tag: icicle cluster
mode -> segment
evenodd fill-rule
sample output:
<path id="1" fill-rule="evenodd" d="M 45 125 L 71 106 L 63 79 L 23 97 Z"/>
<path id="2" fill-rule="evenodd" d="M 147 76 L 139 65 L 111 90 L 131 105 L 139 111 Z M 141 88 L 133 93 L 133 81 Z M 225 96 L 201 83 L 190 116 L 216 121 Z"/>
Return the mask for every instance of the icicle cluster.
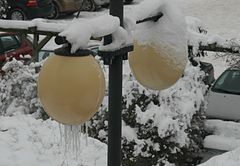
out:
<path id="1" fill-rule="evenodd" d="M 78 157 L 82 151 L 82 147 L 84 146 L 88 146 L 88 122 L 84 123 L 86 124 L 80 125 L 69 125 L 59 124 L 60 137 L 60 141 L 62 146 L 64 149 L 65 158 L 66 157 L 68 157 L 68 154 L 74 154 L 75 158 L 78 159 Z"/>

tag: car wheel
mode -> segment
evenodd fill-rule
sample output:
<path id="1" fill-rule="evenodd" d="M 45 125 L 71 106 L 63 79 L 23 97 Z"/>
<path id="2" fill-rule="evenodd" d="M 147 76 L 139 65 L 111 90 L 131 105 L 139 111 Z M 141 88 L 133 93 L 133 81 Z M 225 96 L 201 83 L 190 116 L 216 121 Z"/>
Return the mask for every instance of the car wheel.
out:
<path id="1" fill-rule="evenodd" d="M 134 0 L 125 0 L 125 4 L 131 4 L 133 1 Z"/>
<path id="2" fill-rule="evenodd" d="M 77 12 L 69 12 L 65 14 L 68 15 L 72 15 Z"/>
<path id="3" fill-rule="evenodd" d="M 84 0 L 83 5 L 81 9 L 84 11 L 94 11 L 96 7 L 95 4 L 92 0 Z"/>
<path id="4" fill-rule="evenodd" d="M 51 19 L 55 19 L 59 17 L 60 13 L 59 8 L 54 2 L 53 4 L 53 10 L 51 14 L 51 16 L 50 14 L 47 18 Z"/>
<path id="5" fill-rule="evenodd" d="M 110 4 L 108 3 L 104 3 L 106 4 L 101 5 L 101 7 L 105 8 L 109 8 Z"/>
<path id="6" fill-rule="evenodd" d="M 25 14 L 24 14 L 22 10 L 18 9 L 13 9 L 15 10 L 11 10 L 9 14 L 9 18 L 12 20 L 26 20 L 27 18 Z"/>

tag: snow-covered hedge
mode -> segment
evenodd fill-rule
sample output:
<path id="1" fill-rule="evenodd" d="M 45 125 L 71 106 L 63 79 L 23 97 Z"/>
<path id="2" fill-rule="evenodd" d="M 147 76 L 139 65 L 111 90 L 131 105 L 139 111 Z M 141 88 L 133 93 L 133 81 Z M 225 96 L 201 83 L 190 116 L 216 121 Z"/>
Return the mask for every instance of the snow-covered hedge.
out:
<path id="1" fill-rule="evenodd" d="M 7 0 L 0 0 L 0 19 L 7 18 L 7 12 L 10 8 L 7 2 Z"/>
<path id="2" fill-rule="evenodd" d="M 161 92 L 156 92 L 148 90 L 139 85 L 130 74 L 124 76 L 123 114 L 123 135 L 122 139 L 123 161 L 124 166 L 134 165 L 146 166 L 163 165 L 168 162 L 178 165 L 196 165 L 201 159 L 200 153 L 202 146 L 202 141 L 204 133 L 203 126 L 203 121 L 205 117 L 203 113 L 205 106 L 204 99 L 204 95 L 206 91 L 206 87 L 201 80 L 204 75 L 197 67 L 193 67 L 189 65 L 186 70 L 184 77 L 179 80 L 173 87 Z M 90 135 L 104 142 L 107 142 L 107 106 L 104 104 L 99 112 L 92 118 L 90 128 Z"/>
<path id="3" fill-rule="evenodd" d="M 203 118 L 204 120 L 203 110 L 205 105 L 203 96 L 207 88 L 202 81 L 203 73 L 196 67 L 188 66 L 183 77 L 173 86 L 166 90 L 159 92 L 147 90 L 136 81 L 131 74 L 127 64 L 124 65 L 125 73 L 123 76 L 123 98 L 122 102 L 123 108 L 123 135 L 122 140 L 123 162 L 123 166 L 145 165 L 143 166 L 163 165 L 168 162 L 180 165 L 196 164 L 200 159 L 199 152 L 202 146 L 203 126 Z M 19 112 L 28 113 L 32 113 L 44 119 L 48 116 L 41 111 L 43 110 L 37 97 L 37 85 L 36 81 L 41 63 L 34 63 L 26 65 L 19 61 L 14 60 L 5 64 L 3 68 L 4 73 L 0 79 L 0 109 L 2 114 L 8 115 L 12 115 Z M 89 135 L 102 141 L 107 143 L 107 96 L 106 96 L 100 110 L 89 122 Z M 10 109 L 14 107 L 17 109 Z"/>
<path id="4" fill-rule="evenodd" d="M 11 61 L 6 63 L 2 68 L 0 76 L 0 115 L 2 114 L 11 116 L 12 115 L 19 112 L 24 113 L 34 113 L 38 117 L 45 119 L 47 118 L 47 115 L 45 114 L 37 96 L 37 84 L 38 70 L 42 63 L 31 63 L 29 66 L 20 61 L 14 59 Z M 12 106 L 16 109 L 11 109 Z"/>

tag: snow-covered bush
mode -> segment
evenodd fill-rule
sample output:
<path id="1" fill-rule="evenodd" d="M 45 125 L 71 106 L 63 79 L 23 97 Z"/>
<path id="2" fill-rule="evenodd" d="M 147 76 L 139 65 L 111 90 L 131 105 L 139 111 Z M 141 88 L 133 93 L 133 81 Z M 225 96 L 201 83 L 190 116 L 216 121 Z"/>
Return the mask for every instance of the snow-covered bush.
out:
<path id="1" fill-rule="evenodd" d="M 0 19 L 6 18 L 7 16 L 7 12 L 10 8 L 7 2 L 7 0 L 0 0 Z"/>
<path id="2" fill-rule="evenodd" d="M 140 166 L 146 166 L 163 165 L 167 162 L 173 163 L 177 165 L 195 165 L 199 162 L 201 157 L 199 153 L 202 147 L 202 141 L 204 133 L 203 126 L 204 115 L 203 111 L 205 107 L 204 99 L 204 95 L 206 91 L 206 87 L 202 81 L 204 73 L 200 71 L 198 67 L 193 67 L 189 65 L 183 77 L 173 86 L 166 90 L 160 92 L 156 92 L 145 89 L 134 80 L 130 73 L 124 76 L 123 114 L 123 123 L 122 150 L 123 166 L 135 165 Z M 90 135 L 107 143 L 107 110 L 106 105 L 103 105 L 100 112 L 99 112 L 92 118 L 90 128 Z"/>
<path id="3" fill-rule="evenodd" d="M 226 63 L 228 66 L 232 66 L 237 65 L 239 66 L 240 62 L 240 54 L 225 53 L 216 53 L 215 57 L 220 58 L 222 58 L 223 61 L 226 61 Z"/>
<path id="4" fill-rule="evenodd" d="M 15 59 L 13 59 L 13 60 L 6 63 L 2 68 L 2 73 L 0 76 L 0 114 L 7 115 L 12 115 L 12 114 L 20 112 L 25 113 L 34 113 L 39 117 L 45 116 L 47 115 L 43 114 L 43 110 L 37 97 L 37 81 L 38 73 L 36 69 L 40 67 L 42 63 L 32 63 L 29 65 L 27 65 L 22 62 Z M 13 107 L 16 109 L 11 109 L 11 107 Z"/>
<path id="5" fill-rule="evenodd" d="M 235 52 L 240 52 L 240 39 L 234 38 L 230 39 L 226 39 L 216 34 L 210 33 L 205 30 L 205 27 L 201 20 L 198 19 L 198 18 L 187 16 L 185 19 L 187 23 L 188 36 L 189 54 L 189 58 L 193 65 L 198 65 L 199 57 L 209 56 L 213 56 L 217 58 L 222 58 L 222 60 L 226 62 L 229 66 L 235 65 L 240 63 L 240 54 Z M 209 52 L 205 50 L 200 50 L 199 47 L 200 45 L 205 46 L 209 49 L 215 50 L 215 52 Z M 231 53 L 234 52 L 236 53 Z"/>

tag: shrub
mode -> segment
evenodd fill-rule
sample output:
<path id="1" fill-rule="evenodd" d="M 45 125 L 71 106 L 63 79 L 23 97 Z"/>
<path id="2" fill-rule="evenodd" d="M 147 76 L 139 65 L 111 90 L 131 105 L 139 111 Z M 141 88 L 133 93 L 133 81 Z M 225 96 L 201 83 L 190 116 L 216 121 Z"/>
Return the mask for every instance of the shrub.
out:
<path id="1" fill-rule="evenodd" d="M 165 165 L 165 163 L 173 163 L 176 165 L 196 165 L 201 159 L 201 155 L 200 155 L 204 133 L 203 127 L 204 127 L 203 121 L 205 117 L 203 112 L 205 107 L 204 96 L 206 91 L 206 87 L 202 81 L 204 74 L 196 67 L 188 66 L 184 77 L 179 80 L 176 84 L 168 89 L 161 92 L 155 92 L 145 89 L 134 80 L 131 74 L 125 76 L 124 82 L 123 111 L 122 115 L 123 123 L 122 150 L 122 154 L 123 166 L 144 166 Z M 107 142 L 107 110 L 106 105 L 103 105 L 100 112 L 97 113 L 91 120 L 90 131 L 90 135 L 104 142 Z"/>
<path id="2" fill-rule="evenodd" d="M 0 0 L 0 19 L 8 18 L 7 17 L 7 13 L 10 8 L 7 2 L 7 0 Z"/>
<path id="3" fill-rule="evenodd" d="M 6 63 L 2 68 L 2 73 L 0 76 L 0 106 L 1 114 L 8 115 L 12 115 L 19 112 L 30 114 L 35 114 L 37 118 L 41 118 L 46 119 L 47 117 L 43 110 L 43 109 L 37 96 L 37 81 L 38 73 L 36 69 L 40 67 L 42 63 L 31 63 L 29 66 L 20 61 L 14 59 L 11 61 Z"/>

